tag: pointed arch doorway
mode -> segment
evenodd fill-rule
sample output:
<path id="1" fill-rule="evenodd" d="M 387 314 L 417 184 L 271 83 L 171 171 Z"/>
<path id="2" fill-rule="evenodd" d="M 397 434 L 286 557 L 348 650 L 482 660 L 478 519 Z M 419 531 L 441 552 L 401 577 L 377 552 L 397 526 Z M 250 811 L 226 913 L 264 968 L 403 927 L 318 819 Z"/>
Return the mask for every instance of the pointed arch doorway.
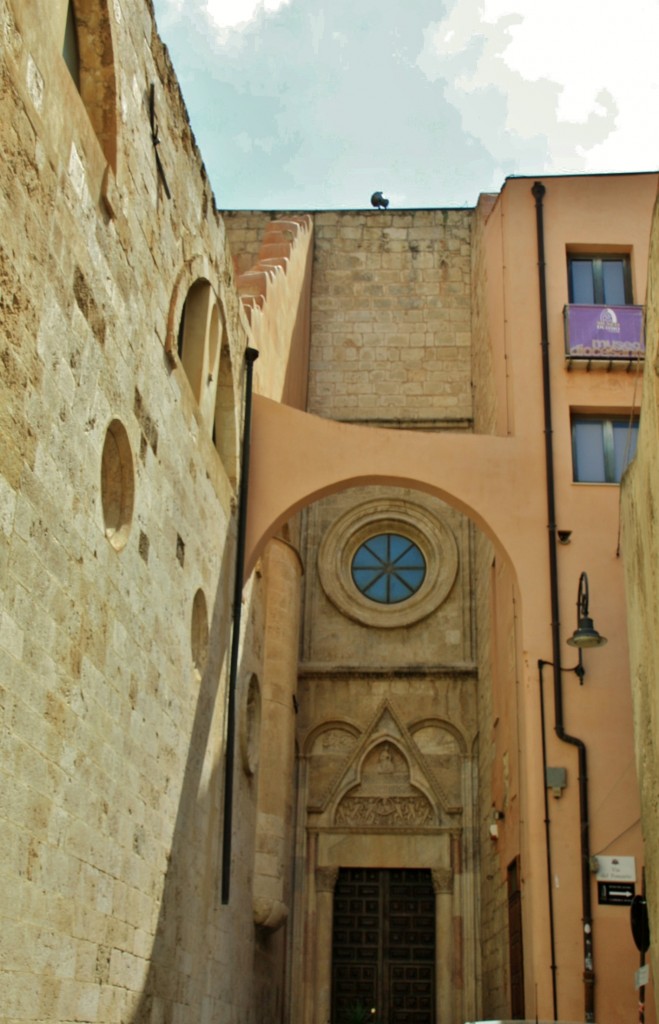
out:
<path id="1" fill-rule="evenodd" d="M 370 1020 L 392 1024 L 435 1024 L 435 898 L 431 871 L 426 869 L 408 869 L 340 868 L 334 892 L 332 960 L 332 1024 L 346 1024 L 356 1018 L 361 1006 Z"/>

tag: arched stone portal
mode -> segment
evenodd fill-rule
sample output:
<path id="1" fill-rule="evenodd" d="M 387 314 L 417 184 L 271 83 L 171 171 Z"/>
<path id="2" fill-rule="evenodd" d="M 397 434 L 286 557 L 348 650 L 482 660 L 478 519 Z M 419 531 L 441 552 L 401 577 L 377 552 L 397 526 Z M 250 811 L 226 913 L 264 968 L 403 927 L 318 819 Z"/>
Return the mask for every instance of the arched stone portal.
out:
<path id="1" fill-rule="evenodd" d="M 335 886 L 341 867 L 370 877 L 398 871 L 425 872 L 432 878 L 433 900 L 432 958 L 421 958 L 434 975 L 430 988 L 433 1002 L 421 1015 L 437 1024 L 453 1024 L 474 1013 L 473 992 L 463 984 L 465 977 L 472 979 L 477 931 L 474 920 L 474 795 L 471 790 L 471 758 L 467 753 L 469 744 L 445 720 L 425 720 L 408 729 L 399 714 L 402 706 L 385 699 L 362 735 L 357 735 L 339 718 L 310 733 L 305 748 L 306 773 L 310 783 L 307 824 L 309 839 L 305 885 L 307 892 L 307 951 L 314 951 L 307 965 L 306 989 L 314 994 L 306 1019 L 318 1024 L 341 1019 L 330 997 L 338 943 L 346 951 L 349 936 L 356 945 L 354 965 L 338 963 L 346 981 L 360 966 L 366 970 L 365 987 L 374 1000 L 376 985 L 369 986 L 368 976 L 383 966 L 367 954 L 376 954 L 378 925 L 360 919 L 374 912 L 366 884 L 363 905 L 353 909 L 357 916 L 341 939 L 342 921 L 333 922 Z M 403 975 L 413 972 L 412 989 L 420 985 L 414 966 L 405 967 L 402 945 L 395 954 Z M 453 754 L 444 760 L 444 772 L 439 771 L 432 752 L 449 749 Z M 332 780 L 324 797 L 314 796 L 314 780 Z M 438 782 L 454 774 L 457 787 L 452 795 Z M 373 948 L 363 950 L 361 932 L 365 929 Z M 358 979 L 351 991 L 357 998 L 365 992 Z M 393 930 L 406 931 L 396 926 L 396 908 L 392 902 Z M 400 934 L 396 938 L 404 947 L 405 937 Z M 446 770 L 452 759 L 455 771 Z"/>
<path id="2" fill-rule="evenodd" d="M 475 720 L 477 671 L 473 659 L 461 677 L 447 667 L 460 664 L 460 656 L 417 669 L 406 660 L 382 662 L 375 648 L 385 640 L 369 637 L 372 672 L 363 648 L 356 662 L 348 659 L 349 633 L 369 628 L 325 586 L 325 597 L 357 625 L 326 629 L 324 642 L 339 644 L 338 671 L 329 669 L 332 658 L 324 648 L 319 671 L 310 660 L 300 665 L 298 740 L 304 748 L 306 728 L 330 729 L 317 768 L 313 743 L 301 757 L 299 789 L 297 911 L 295 948 L 300 950 L 301 977 L 293 979 L 293 1004 L 306 1024 L 326 1024 L 331 998 L 331 938 L 334 877 L 341 868 L 432 870 L 445 883 L 436 893 L 437 933 L 446 946 L 448 934 L 453 959 L 437 958 L 437 1022 L 451 1024 L 478 1013 L 478 896 L 475 803 L 477 766 Z M 254 396 L 246 571 L 251 572 L 267 541 L 299 511 L 319 508 L 329 501 L 336 506 L 317 520 L 311 554 L 346 507 L 354 507 L 360 515 L 372 487 L 374 494 L 388 492 L 392 501 L 403 490 L 412 504 L 432 505 L 438 525 L 449 512 L 471 521 L 491 542 L 515 592 L 515 655 L 521 680 L 518 711 L 522 720 L 535 723 L 540 712 L 528 665 L 536 666 L 532 652 L 545 650 L 545 633 L 550 614 L 547 590 L 538 584 L 538 566 L 547 552 L 536 525 L 546 518 L 544 465 L 526 438 L 468 434 L 461 431 L 426 432 L 357 426 L 321 418 Z M 364 737 L 376 692 L 391 701 L 413 750 L 421 743 L 421 761 L 437 741 L 433 708 L 462 692 L 470 725 L 463 734 L 466 744 L 460 758 L 461 808 L 453 807 L 414 782 L 416 767 L 405 746 L 388 750 L 393 760 L 406 748 L 411 793 L 360 792 L 358 768 L 350 786 L 339 763 L 349 735 Z M 534 804 L 542 789 L 541 767 L 533 744 L 520 751 L 526 798 Z M 313 792 L 326 764 L 347 784 L 317 800 Z M 525 852 L 528 872 L 539 878 L 544 867 L 542 844 L 534 843 Z M 369 819 L 373 801 L 381 800 L 391 822 Z M 431 775 L 443 777 L 451 743 L 447 742 Z M 355 719 L 339 724 L 332 716 L 337 702 Z M 544 904 L 533 917 L 534 903 L 530 894 L 526 905 L 533 921 L 542 919 Z M 419 819 L 405 823 L 394 818 L 414 811 Z M 366 774 L 381 778 L 376 766 L 366 762 Z M 455 726 L 459 718 L 454 705 L 449 719 Z M 465 547 L 461 556 L 463 566 L 470 557 Z M 317 563 L 303 559 L 310 573 Z M 320 622 L 315 611 L 309 621 Z"/>

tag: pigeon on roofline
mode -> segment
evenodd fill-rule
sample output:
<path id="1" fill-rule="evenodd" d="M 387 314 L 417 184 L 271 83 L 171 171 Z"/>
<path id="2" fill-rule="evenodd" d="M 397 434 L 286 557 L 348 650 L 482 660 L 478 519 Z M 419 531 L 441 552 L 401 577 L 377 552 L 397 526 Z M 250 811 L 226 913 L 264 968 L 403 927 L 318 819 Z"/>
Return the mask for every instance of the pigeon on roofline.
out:
<path id="1" fill-rule="evenodd" d="M 371 199 L 371 203 L 374 208 L 385 209 L 389 206 L 389 200 L 383 196 L 382 191 L 377 191 L 372 194 Z"/>

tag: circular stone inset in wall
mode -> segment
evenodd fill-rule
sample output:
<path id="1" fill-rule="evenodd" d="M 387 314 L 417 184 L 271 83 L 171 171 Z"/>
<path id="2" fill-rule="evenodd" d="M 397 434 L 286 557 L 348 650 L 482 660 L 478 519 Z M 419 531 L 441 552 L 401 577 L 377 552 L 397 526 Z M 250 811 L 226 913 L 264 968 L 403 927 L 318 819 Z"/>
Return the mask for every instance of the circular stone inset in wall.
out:
<path id="1" fill-rule="evenodd" d="M 191 649 L 193 664 L 198 675 L 202 676 L 207 663 L 209 644 L 209 633 L 207 604 L 203 591 L 198 588 L 193 600 L 191 626 Z"/>
<path id="2" fill-rule="evenodd" d="M 134 503 L 134 472 L 131 448 L 127 433 L 121 421 L 113 419 L 107 430 L 102 454 L 101 469 L 101 495 L 105 534 L 108 540 L 117 551 L 121 550 L 127 542 L 131 527 Z"/>
<path id="3" fill-rule="evenodd" d="M 453 533 L 443 521 L 426 509 L 407 500 L 379 498 L 359 505 L 342 515 L 327 531 L 319 547 L 318 565 L 321 584 L 329 600 L 345 615 L 362 624 L 382 628 L 394 628 L 408 625 L 427 617 L 448 597 L 456 577 L 458 565 L 458 549 Z"/>

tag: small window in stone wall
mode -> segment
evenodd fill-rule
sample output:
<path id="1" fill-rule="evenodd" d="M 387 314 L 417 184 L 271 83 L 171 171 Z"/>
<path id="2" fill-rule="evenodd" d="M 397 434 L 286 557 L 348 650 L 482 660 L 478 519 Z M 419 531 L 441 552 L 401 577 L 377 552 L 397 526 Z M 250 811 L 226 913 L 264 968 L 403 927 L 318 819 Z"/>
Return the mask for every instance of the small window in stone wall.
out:
<path id="1" fill-rule="evenodd" d="M 198 589 L 193 600 L 191 624 L 191 650 L 193 663 L 196 673 L 200 678 L 203 674 L 208 660 L 209 640 L 209 630 L 207 604 L 203 590 Z"/>
<path id="2" fill-rule="evenodd" d="M 233 377 L 229 346 L 223 333 L 218 372 L 215 411 L 213 430 L 213 440 L 224 466 L 232 486 L 235 487 L 237 478 L 237 450 L 236 403 L 233 382 Z"/>
<path id="3" fill-rule="evenodd" d="M 106 159 L 112 168 L 116 171 L 117 143 L 117 96 L 111 21 L 107 0 L 68 0 L 62 47 L 62 56 L 79 93 Z"/>
<path id="4" fill-rule="evenodd" d="M 231 483 L 235 487 L 237 471 L 237 454 L 236 407 L 231 359 L 224 318 L 216 295 L 210 283 L 204 279 L 198 279 L 189 289 L 182 311 L 178 334 L 178 354 L 201 414 L 216 447 Z"/>
<path id="5" fill-rule="evenodd" d="M 74 10 L 73 3 L 69 0 L 66 23 L 64 41 L 62 54 L 68 69 L 79 92 L 80 90 L 80 61 L 78 41 L 78 34 Z"/>
<path id="6" fill-rule="evenodd" d="M 178 337 L 178 354 L 197 402 L 201 404 L 203 389 L 203 376 L 208 357 L 207 352 L 210 316 L 213 296 L 210 284 L 206 281 L 201 280 L 194 283 L 188 292 L 182 311 Z"/>
<path id="7" fill-rule="evenodd" d="M 105 534 L 112 546 L 118 551 L 126 545 L 132 524 L 134 501 L 134 471 L 132 453 L 127 433 L 124 426 L 118 419 L 113 419 L 107 430 L 101 460 L 101 496 Z"/>

